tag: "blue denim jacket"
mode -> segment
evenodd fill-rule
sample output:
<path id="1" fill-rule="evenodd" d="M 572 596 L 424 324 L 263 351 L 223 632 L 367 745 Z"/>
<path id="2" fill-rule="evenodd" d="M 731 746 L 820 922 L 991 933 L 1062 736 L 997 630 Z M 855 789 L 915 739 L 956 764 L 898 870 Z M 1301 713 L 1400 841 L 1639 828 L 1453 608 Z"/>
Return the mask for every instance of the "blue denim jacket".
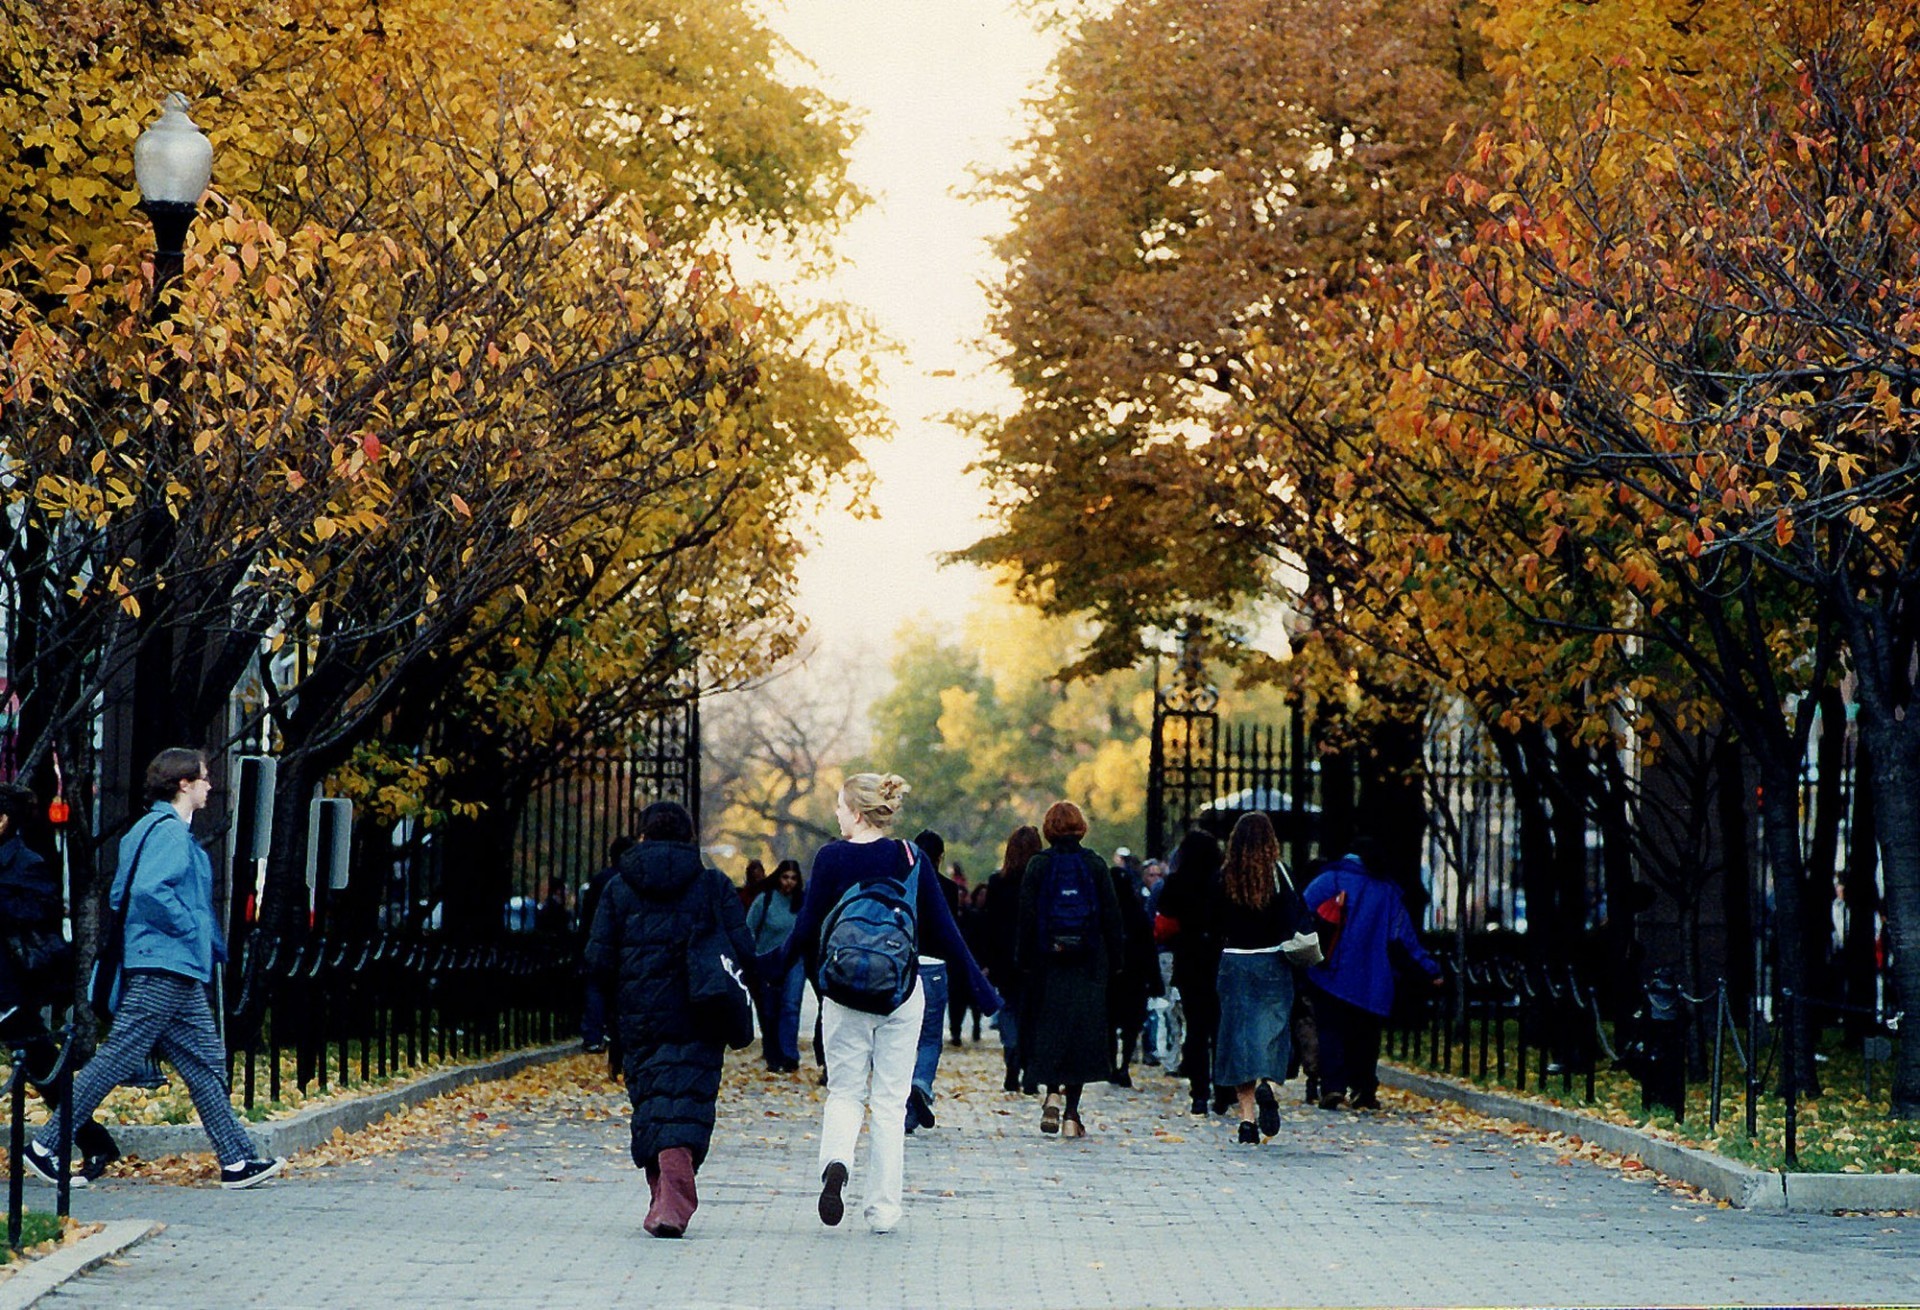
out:
<path id="1" fill-rule="evenodd" d="M 192 838 L 190 828 L 168 802 L 157 802 L 121 841 L 111 903 L 115 912 L 127 905 L 124 970 L 160 970 L 205 982 L 211 981 L 214 963 L 225 961 L 226 952 L 213 901 L 212 864 L 207 854 Z"/>

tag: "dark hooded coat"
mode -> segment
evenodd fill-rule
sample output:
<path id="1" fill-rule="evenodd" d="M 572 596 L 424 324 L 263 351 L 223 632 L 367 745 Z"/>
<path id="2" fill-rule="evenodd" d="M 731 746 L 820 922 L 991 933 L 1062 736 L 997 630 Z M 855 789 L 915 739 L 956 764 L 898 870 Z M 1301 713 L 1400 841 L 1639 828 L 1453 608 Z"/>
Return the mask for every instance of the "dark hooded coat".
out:
<path id="1" fill-rule="evenodd" d="M 710 1146 L 723 1061 L 723 1045 L 696 1032 L 690 1008 L 686 956 L 688 942 L 717 915 L 738 961 L 751 962 L 754 952 L 735 889 L 722 875 L 704 867 L 694 844 L 646 840 L 623 854 L 601 898 L 586 951 L 587 967 L 606 980 L 613 996 L 624 1057 L 624 1074 L 632 1108 L 632 1157 L 639 1168 L 653 1164 L 664 1149 L 689 1148 L 698 1169 Z"/>

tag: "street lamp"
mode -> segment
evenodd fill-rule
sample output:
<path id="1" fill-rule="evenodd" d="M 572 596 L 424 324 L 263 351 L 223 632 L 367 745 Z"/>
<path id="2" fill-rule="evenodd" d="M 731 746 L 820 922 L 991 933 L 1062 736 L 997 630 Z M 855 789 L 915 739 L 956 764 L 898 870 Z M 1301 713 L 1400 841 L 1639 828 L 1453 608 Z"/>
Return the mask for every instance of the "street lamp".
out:
<path id="1" fill-rule="evenodd" d="M 150 218 L 156 237 L 155 292 L 156 304 L 160 293 L 181 271 L 185 236 L 211 178 L 212 148 L 210 141 L 187 115 L 188 103 L 183 93 L 171 92 L 163 100 L 160 115 L 137 139 L 133 149 L 136 178 L 143 199 L 139 207 Z"/>

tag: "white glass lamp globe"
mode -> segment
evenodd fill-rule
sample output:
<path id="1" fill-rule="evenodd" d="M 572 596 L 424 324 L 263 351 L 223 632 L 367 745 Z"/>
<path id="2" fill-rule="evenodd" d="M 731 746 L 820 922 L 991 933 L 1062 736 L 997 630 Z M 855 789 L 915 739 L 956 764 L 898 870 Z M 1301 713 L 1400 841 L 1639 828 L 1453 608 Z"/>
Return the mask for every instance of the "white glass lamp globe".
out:
<path id="1" fill-rule="evenodd" d="M 163 100 L 159 117 L 136 139 L 133 152 L 136 178 L 143 200 L 148 203 L 196 205 L 210 183 L 213 150 L 209 139 L 187 115 L 188 102 L 183 94 L 173 91 Z"/>

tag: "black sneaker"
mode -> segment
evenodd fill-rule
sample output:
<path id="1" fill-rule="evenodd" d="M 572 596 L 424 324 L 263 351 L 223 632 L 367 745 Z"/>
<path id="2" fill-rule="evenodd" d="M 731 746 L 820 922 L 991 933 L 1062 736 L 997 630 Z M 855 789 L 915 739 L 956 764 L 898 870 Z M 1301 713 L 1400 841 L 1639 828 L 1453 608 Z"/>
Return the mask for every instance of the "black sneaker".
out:
<path id="1" fill-rule="evenodd" d="M 936 1126 L 936 1120 L 929 1097 L 917 1086 L 910 1090 L 906 1110 L 906 1131 L 910 1133 L 921 1127 L 930 1128 Z"/>
<path id="2" fill-rule="evenodd" d="M 1239 1123 L 1238 1134 L 1238 1143 L 1243 1144 L 1258 1144 L 1260 1140 L 1259 1130 L 1253 1122 L 1244 1120 Z"/>
<path id="3" fill-rule="evenodd" d="M 106 1151 L 86 1156 L 82 1163 L 76 1185 L 80 1185 L 80 1180 L 87 1182 L 97 1181 L 113 1163 L 121 1158 L 121 1151 L 115 1146 Z"/>
<path id="4" fill-rule="evenodd" d="M 1276 1096 L 1270 1084 L 1263 1082 L 1256 1087 L 1255 1097 L 1258 1108 L 1258 1127 L 1261 1134 L 1267 1137 L 1275 1136 L 1279 1132 L 1280 1124 L 1279 1109 Z"/>
<path id="5" fill-rule="evenodd" d="M 828 1226 L 839 1226 L 844 1216 L 844 1203 L 841 1192 L 848 1180 L 848 1171 L 846 1165 L 837 1161 L 825 1166 L 822 1177 L 822 1188 L 818 1203 L 818 1210 L 821 1221 Z"/>
<path id="6" fill-rule="evenodd" d="M 53 1153 L 34 1141 L 29 1141 L 22 1155 L 28 1174 L 45 1183 L 57 1186 L 60 1178 L 57 1159 Z M 89 1180 L 83 1173 L 70 1173 L 70 1187 L 79 1188 L 87 1186 Z"/>
<path id="7" fill-rule="evenodd" d="M 1126 1089 L 1132 1089 L 1134 1085 L 1128 1068 L 1122 1067 L 1113 1071 L 1107 1079 L 1109 1085 Z"/>
<path id="8" fill-rule="evenodd" d="M 269 1160 L 249 1160 L 221 1167 L 220 1186 L 226 1189 L 236 1190 L 250 1188 L 278 1174 L 285 1168 L 287 1162 L 283 1157 Z"/>
<path id="9" fill-rule="evenodd" d="M 1190 1108 L 1190 1114 L 1197 1117 L 1205 1117 L 1208 1113 L 1208 1104 L 1205 1096 L 1195 1096 L 1191 1099 Z"/>

